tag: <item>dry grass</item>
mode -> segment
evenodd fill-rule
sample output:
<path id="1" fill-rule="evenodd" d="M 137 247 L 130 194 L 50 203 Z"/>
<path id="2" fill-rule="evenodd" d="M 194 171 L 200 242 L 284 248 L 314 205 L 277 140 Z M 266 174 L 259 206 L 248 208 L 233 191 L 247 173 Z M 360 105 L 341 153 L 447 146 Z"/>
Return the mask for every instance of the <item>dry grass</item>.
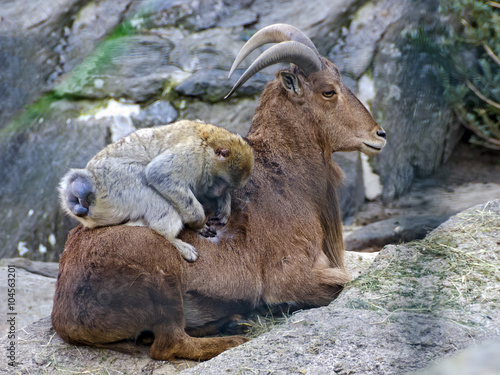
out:
<path id="1" fill-rule="evenodd" d="M 389 255 L 382 254 L 376 261 L 372 270 L 351 283 L 349 287 L 357 287 L 357 298 L 350 302 L 352 308 L 395 311 L 411 311 L 436 314 L 459 315 L 473 305 L 481 305 L 484 310 L 497 309 L 500 295 L 500 216 L 486 207 L 482 210 L 470 211 L 459 214 L 454 222 L 443 226 L 424 239 L 399 246 L 388 246 Z"/>

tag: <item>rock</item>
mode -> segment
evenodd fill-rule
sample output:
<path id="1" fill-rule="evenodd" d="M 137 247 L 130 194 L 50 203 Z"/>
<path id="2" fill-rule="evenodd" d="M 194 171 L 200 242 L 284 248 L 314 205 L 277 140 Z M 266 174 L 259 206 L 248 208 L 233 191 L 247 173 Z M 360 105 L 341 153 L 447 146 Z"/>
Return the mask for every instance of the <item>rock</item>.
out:
<path id="1" fill-rule="evenodd" d="M 83 59 L 111 29 L 119 23 L 130 0 L 105 0 L 98 3 L 78 0 L 59 0 L 55 2 L 48 0 L 39 0 L 24 4 L 13 1 L 1 2 L 0 7 L 0 61 L 2 68 L 0 75 L 0 92 L 4 93 L 0 107 L 0 128 L 7 123 L 7 119 L 42 93 L 51 89 L 60 75 L 68 71 Z"/>
<path id="2" fill-rule="evenodd" d="M 50 112 L 58 118 L 42 118 L 27 132 L 14 133 L 5 138 L 0 137 L 0 169 L 3 174 L 0 190 L 0 257 L 11 257 L 24 256 L 34 260 L 57 261 L 62 250 L 68 232 L 76 223 L 65 216 L 59 206 L 57 186 L 63 175 L 71 168 L 83 168 L 89 159 L 104 147 L 110 140 L 110 119 L 92 120 L 85 121 L 65 118 L 55 106 Z M 74 104 L 56 102 L 61 107 L 66 104 L 75 111 Z M 20 189 L 22 193 L 22 199 L 18 198 Z"/>
<path id="3" fill-rule="evenodd" d="M 230 79 L 226 78 L 228 74 L 227 70 L 211 69 L 198 70 L 198 71 L 179 84 L 175 90 L 182 95 L 197 97 L 206 102 L 217 102 L 222 100 L 228 93 L 243 73 L 243 70 L 237 70 Z M 261 93 L 268 81 L 274 79 L 274 76 L 265 75 L 261 73 L 257 73 L 239 89 L 234 95 L 236 97 L 255 96 Z"/>
<path id="4" fill-rule="evenodd" d="M 255 0 L 251 8 L 258 12 L 259 16 L 259 22 L 253 27 L 257 30 L 274 23 L 288 23 L 298 28 L 310 37 L 320 53 L 324 55 L 328 52 L 337 41 L 335 36 L 339 27 L 349 22 L 349 17 L 352 12 L 359 7 L 360 1 L 352 0 L 339 0 L 334 2 L 327 0 L 319 0 L 312 2 L 301 1 L 299 2 L 293 2 L 282 0 L 271 2 L 264 0 Z"/>
<path id="5" fill-rule="evenodd" d="M 140 110 L 138 114 L 132 114 L 132 119 L 134 123 L 138 125 L 138 127 L 151 126 L 155 126 L 159 125 L 168 124 L 172 122 L 177 118 L 178 114 L 175 108 L 170 102 L 163 100 L 159 100 L 141 110 Z"/>
<path id="6" fill-rule="evenodd" d="M 99 42 L 124 19 L 127 9 L 131 6 L 132 0 L 107 0 L 96 2 L 89 2 L 75 15 L 75 19 L 67 33 L 65 40 L 65 45 L 61 54 L 64 56 L 64 71 L 69 72 L 87 56 L 91 54 Z"/>
<path id="7" fill-rule="evenodd" d="M 248 99 L 238 100 L 230 99 L 232 100 L 212 104 L 196 101 L 189 104 L 182 113 L 182 118 L 193 120 L 201 120 L 223 127 L 232 132 L 245 136 L 249 131 L 255 111 L 258 103 L 258 99 Z"/>
<path id="8" fill-rule="evenodd" d="M 283 20 L 298 27 L 311 37 L 321 53 L 331 58 L 344 69 L 344 82 L 361 97 L 388 134 L 388 145 L 371 163 L 380 175 L 385 203 L 405 192 L 411 185 L 414 178 L 431 172 L 447 159 L 460 134 L 460 127 L 443 101 L 433 79 L 427 79 L 426 72 L 432 72 L 432 62 L 426 54 L 417 53 L 405 37 L 405 33 L 421 26 L 430 30 L 439 24 L 435 6 L 427 0 L 416 5 L 399 0 L 361 1 L 351 0 L 304 2 L 250 0 L 231 2 L 219 0 L 195 1 L 63 0 L 55 5 L 44 0 L 23 7 L 13 1 L 0 4 L 0 63 L 4 69 L 0 73 L 0 91 L 8 93 L 0 106 L 0 155 L 10 162 L 6 171 L 6 187 L 0 187 L 0 192 L 15 192 L 25 179 L 11 180 L 13 171 L 32 170 L 30 163 L 48 168 L 53 159 L 59 174 L 50 181 L 36 178 L 31 183 L 42 183 L 41 187 L 26 188 L 32 203 L 13 206 L 11 196 L 0 212 L 8 215 L 8 226 L 0 228 L 0 247 L 0 256 L 14 256 L 27 251 L 38 259 L 57 259 L 57 255 L 44 255 L 43 250 L 60 252 L 65 233 L 55 234 L 55 228 L 67 228 L 72 224 L 58 211 L 54 190 L 62 171 L 57 165 L 61 159 L 57 152 L 47 153 L 53 146 L 38 131 L 46 126 L 48 117 L 55 118 L 74 152 L 80 152 L 78 147 L 92 143 L 94 133 L 82 127 L 79 131 L 65 132 L 63 123 L 94 114 L 77 110 L 57 113 L 59 105 L 77 108 L 85 102 L 89 107 L 101 107 L 111 100 L 140 108 L 138 113 L 123 117 L 119 115 L 100 120 L 105 136 L 100 135 L 97 144 L 104 145 L 139 127 L 150 126 L 185 118 L 210 122 L 244 135 L 249 127 L 258 96 L 267 81 L 272 78 L 279 67 L 269 67 L 248 82 L 228 101 L 220 101 L 251 60 L 270 46 L 261 47 L 245 60 L 235 75 L 228 81 L 225 76 L 242 44 L 259 28 Z M 347 216 L 357 209 L 361 184 L 349 177 L 356 190 L 347 187 L 341 195 L 343 210 Z M 50 213 L 25 226 L 25 216 L 34 221 L 42 204 Z M 38 100 L 12 119 L 13 114 L 38 96 Z M 50 234 L 58 237 L 55 249 L 46 243 Z M 50 157 L 48 161 L 24 160 L 25 157 L 41 158 Z M 88 160 L 94 154 L 85 152 L 79 160 Z M 89 118 L 91 128 L 97 122 Z"/>
<path id="9" fill-rule="evenodd" d="M 71 72 L 70 76 L 53 89 L 58 96 L 74 96 L 83 98 L 98 99 L 111 97 L 128 99 L 137 102 L 142 102 L 163 92 L 163 82 L 174 77 L 180 69 L 169 64 L 169 54 L 173 48 L 173 43 L 158 36 L 126 36 L 119 38 L 112 38 L 102 43 L 93 54 Z"/>
<path id="10" fill-rule="evenodd" d="M 412 216 L 392 218 L 369 224 L 350 233 L 344 238 L 345 249 L 349 251 L 358 251 L 368 249 L 371 251 L 377 250 L 388 244 L 394 244 L 411 241 L 424 238 L 429 232 L 437 227 L 447 219 L 450 215 L 439 216 L 431 215 L 421 215 L 417 216 Z"/>
<path id="11" fill-rule="evenodd" d="M 165 361 L 154 361 L 148 357 L 148 348 L 144 347 L 142 353 L 132 356 L 127 354 L 93 348 L 72 346 L 65 343 L 59 338 L 52 327 L 50 317 L 46 317 L 17 332 L 18 336 L 14 346 L 17 366 L 13 368 L 9 366 L 7 361 L 1 361 L 0 366 L 0 372 L 10 373 L 15 372 L 21 374 L 70 372 L 75 373 L 108 373 L 112 374 L 117 373 L 130 375 L 143 373 L 163 375 L 177 374 L 182 369 L 195 364 L 197 362 L 187 361 L 172 363 Z M 4 337 L 0 340 L 3 347 L 8 348 L 11 340 Z"/>
<path id="12" fill-rule="evenodd" d="M 500 297 L 498 289 L 489 287 L 493 281 L 498 283 L 500 224 L 500 199 L 468 210 L 453 217 L 434 231 L 424 240 L 410 244 L 385 247 L 367 272 L 347 286 L 339 298 L 327 307 L 297 312 L 281 326 L 192 369 L 185 370 L 182 374 L 259 373 L 288 374 L 305 372 L 317 374 L 350 373 L 374 375 L 402 374 L 424 368 L 430 361 L 491 338 L 500 335 L 500 311 L 495 301 Z"/>
<path id="13" fill-rule="evenodd" d="M 500 361 L 498 354 L 500 351 L 500 341 L 497 339 L 478 345 L 474 345 L 446 359 L 435 364 L 424 370 L 407 375 L 465 375 L 500 374 Z"/>
<path id="14" fill-rule="evenodd" d="M 346 27 L 342 28 L 341 36 L 328 54 L 328 58 L 335 62 L 342 72 L 356 79 L 360 78 L 372 64 L 372 60 L 379 41 L 390 25 L 398 21 L 401 17 L 406 8 L 406 2 L 403 0 L 384 0 L 375 2 L 366 2 L 364 6 L 357 10 L 348 28 Z"/>
<path id="15" fill-rule="evenodd" d="M 296 312 L 283 324 L 239 347 L 233 349 L 195 367 L 184 370 L 183 374 L 264 373 L 288 374 L 305 372 L 317 374 L 347 374 L 355 370 L 356 374 L 379 375 L 401 374 L 418 370 L 428 365 L 430 360 L 448 356 L 456 351 L 500 335 L 500 311 L 495 301 L 500 297 L 498 288 L 491 288 L 492 282 L 498 282 L 500 226 L 500 199 L 472 208 L 451 218 L 423 240 L 409 244 L 385 247 L 367 271 L 347 286 L 338 299 L 326 307 Z M 154 373 L 171 373 L 178 370 L 169 363 L 151 361 L 147 356 L 147 347 L 136 357 L 110 351 L 66 345 L 54 332 L 47 317 L 21 330 L 16 345 L 17 359 L 21 362 L 17 370 L 22 373 L 38 373 L 42 365 L 45 371 L 122 371 L 126 373 L 136 373 L 148 369 Z M 351 253 L 346 255 L 349 263 L 360 255 Z M 7 347 L 9 341 L 4 337 L 0 345 Z M 0 369 L 6 369 L 7 364 L 2 364 Z"/>
<path id="16" fill-rule="evenodd" d="M 8 333 L 10 329 L 8 318 L 15 317 L 15 326 L 18 334 L 25 326 L 51 314 L 53 302 L 53 297 L 55 289 L 56 279 L 34 274 L 29 272 L 14 264 L 14 271 L 9 265 L 13 265 L 9 260 L 2 261 L 0 267 L 0 274 L 4 282 L 0 284 L 0 291 L 1 295 L 0 300 L 2 302 L 4 318 L 0 323 L 0 338 Z M 8 275 L 14 274 L 15 286 L 12 288 L 7 284 Z M 8 291 L 9 289 L 15 289 L 14 300 L 8 301 Z M 8 315 L 8 312 L 16 313 L 16 315 Z M 13 303 L 8 306 L 8 302 Z M 12 279 L 11 275 L 8 279 Z M 11 306 L 14 309 L 10 310 Z"/>
<path id="17" fill-rule="evenodd" d="M 377 257 L 378 253 L 365 253 L 349 252 L 345 252 L 344 257 L 346 270 L 347 270 L 353 279 L 355 279 L 363 274 L 370 266 Z"/>
<path id="18" fill-rule="evenodd" d="M 377 47 L 377 53 L 374 58 L 373 77 L 376 95 L 371 104 L 372 116 L 386 129 L 388 142 L 386 148 L 372 160 L 375 169 L 380 175 L 384 190 L 382 196 L 386 202 L 391 200 L 407 191 L 416 177 L 429 175 L 448 159 L 454 147 L 461 137 L 463 130 L 446 103 L 437 80 L 433 72 L 433 57 L 413 46 L 407 37 L 408 32 L 419 28 L 429 31 L 442 26 L 437 10 L 438 4 L 432 1 L 424 1 L 406 9 L 399 22 L 388 27 Z"/>
<path id="19" fill-rule="evenodd" d="M 151 33 L 171 42 L 174 46 L 169 57 L 169 63 L 181 70 L 185 72 L 192 73 L 201 69 L 220 69 L 224 70 L 228 73 L 236 54 L 242 46 L 243 42 L 240 38 L 239 34 L 227 29 L 212 29 L 206 30 L 196 33 L 189 33 L 185 30 L 171 29 L 161 29 L 151 30 Z"/>
<path id="20" fill-rule="evenodd" d="M 17 268 L 21 268 L 30 273 L 43 276 L 50 278 L 57 278 L 59 268 L 59 264 L 55 262 L 50 262 L 32 261 L 28 259 L 24 258 L 9 258 L 4 259 L 0 259 L 0 266 L 5 266 L 12 265 Z"/>
<path id="21" fill-rule="evenodd" d="M 48 37 L 68 21 L 72 14 L 82 6 L 84 2 L 80 0 L 60 0 L 56 3 L 49 0 L 37 0 L 39 1 L 22 4 L 11 1 L 2 2 L 0 5 L 1 14 L 0 23 L 0 32 L 19 35 L 23 35 L 31 30 L 35 34 L 39 34 L 43 37 Z"/>
<path id="22" fill-rule="evenodd" d="M 345 176 L 343 183 L 339 189 L 338 195 L 339 197 L 339 203 L 344 221 L 348 220 L 361 206 L 364 202 L 365 198 L 365 191 L 363 181 L 363 174 L 361 162 L 361 158 L 359 152 L 341 152 L 333 154 L 333 159 L 341 168 L 344 172 Z"/>

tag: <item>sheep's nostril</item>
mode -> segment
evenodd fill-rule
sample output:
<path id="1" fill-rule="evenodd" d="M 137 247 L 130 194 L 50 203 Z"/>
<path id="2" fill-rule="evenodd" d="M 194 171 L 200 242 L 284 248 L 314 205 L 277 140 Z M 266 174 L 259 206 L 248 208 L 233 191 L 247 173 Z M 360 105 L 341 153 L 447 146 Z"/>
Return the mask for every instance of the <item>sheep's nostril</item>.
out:
<path id="1" fill-rule="evenodd" d="M 379 130 L 376 132 L 377 136 L 378 136 L 385 139 L 386 137 L 386 132 L 383 130 Z"/>

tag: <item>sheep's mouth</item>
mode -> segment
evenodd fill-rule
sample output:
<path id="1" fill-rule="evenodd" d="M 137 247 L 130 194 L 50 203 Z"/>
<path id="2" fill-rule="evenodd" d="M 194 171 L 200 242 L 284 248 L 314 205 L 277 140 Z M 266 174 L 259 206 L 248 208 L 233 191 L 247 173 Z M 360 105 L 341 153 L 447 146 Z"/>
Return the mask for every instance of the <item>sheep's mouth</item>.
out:
<path id="1" fill-rule="evenodd" d="M 374 150 L 379 151 L 383 148 L 379 146 L 377 146 L 371 145 L 365 142 L 363 142 L 363 144 L 370 148 Z"/>

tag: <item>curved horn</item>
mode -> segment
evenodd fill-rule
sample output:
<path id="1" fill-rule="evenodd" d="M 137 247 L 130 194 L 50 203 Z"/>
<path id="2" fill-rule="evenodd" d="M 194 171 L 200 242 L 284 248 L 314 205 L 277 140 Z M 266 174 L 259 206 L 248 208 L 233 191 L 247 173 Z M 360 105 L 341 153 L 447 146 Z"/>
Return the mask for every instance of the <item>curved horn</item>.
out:
<path id="1" fill-rule="evenodd" d="M 232 75 L 234 71 L 247 56 L 254 50 L 268 43 L 278 43 L 286 41 L 295 41 L 304 44 L 313 50 L 319 58 L 319 53 L 310 39 L 301 31 L 295 27 L 287 24 L 273 24 L 260 30 L 249 39 L 242 48 L 236 57 L 229 72 L 228 79 Z"/>
<path id="2" fill-rule="evenodd" d="M 256 73 L 269 66 L 281 62 L 290 62 L 300 67 L 307 76 L 322 69 L 323 67 L 320 57 L 309 47 L 299 42 L 293 41 L 285 41 L 274 46 L 268 49 L 261 54 L 242 75 L 224 99 L 226 99 L 231 95 L 243 84 Z"/>

